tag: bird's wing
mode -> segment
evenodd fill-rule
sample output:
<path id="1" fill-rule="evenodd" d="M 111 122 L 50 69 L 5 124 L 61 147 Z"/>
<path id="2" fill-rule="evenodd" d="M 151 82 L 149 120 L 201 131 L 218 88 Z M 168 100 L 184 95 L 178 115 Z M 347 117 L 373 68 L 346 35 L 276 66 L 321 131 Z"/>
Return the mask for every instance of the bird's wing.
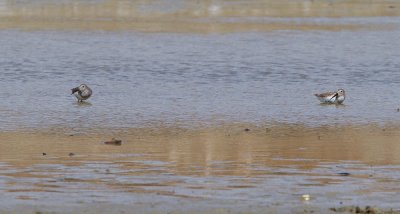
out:
<path id="1" fill-rule="evenodd" d="M 315 95 L 315 96 L 320 97 L 324 97 L 331 96 L 335 94 L 334 92 L 324 92 L 326 93 L 316 94 Z"/>

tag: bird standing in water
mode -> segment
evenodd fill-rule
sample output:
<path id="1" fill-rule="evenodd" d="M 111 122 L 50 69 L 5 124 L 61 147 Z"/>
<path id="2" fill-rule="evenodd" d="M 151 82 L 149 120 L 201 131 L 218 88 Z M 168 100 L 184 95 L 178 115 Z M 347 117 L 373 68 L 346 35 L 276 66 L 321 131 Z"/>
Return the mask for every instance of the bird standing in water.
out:
<path id="1" fill-rule="evenodd" d="M 78 100 L 78 102 L 82 102 L 84 100 L 88 99 L 92 94 L 92 90 L 85 84 L 81 84 L 81 85 L 70 90 L 73 92 L 71 93 L 75 95 Z"/>
<path id="2" fill-rule="evenodd" d="M 345 91 L 342 89 L 338 89 L 337 92 L 328 92 L 320 94 L 315 94 L 315 96 L 319 99 L 321 103 L 336 104 L 341 104 L 344 102 L 345 98 Z"/>

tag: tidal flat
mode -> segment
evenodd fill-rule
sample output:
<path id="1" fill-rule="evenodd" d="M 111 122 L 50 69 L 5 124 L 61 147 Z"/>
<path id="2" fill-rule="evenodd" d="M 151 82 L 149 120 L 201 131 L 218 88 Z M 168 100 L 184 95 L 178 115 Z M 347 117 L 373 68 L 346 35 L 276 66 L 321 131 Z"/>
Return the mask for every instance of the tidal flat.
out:
<path id="1" fill-rule="evenodd" d="M 371 207 L 376 210 L 398 213 L 398 199 L 400 171 L 399 144 L 400 126 L 353 125 L 334 127 L 308 127 L 303 125 L 277 124 L 270 126 L 253 126 L 249 124 L 227 124 L 222 126 L 191 129 L 168 127 L 138 128 L 115 131 L 100 130 L 96 133 L 74 135 L 51 130 L 0 133 L 1 213 L 32 213 L 32 210 L 44 213 L 133 213 L 187 213 L 310 213 L 330 213 L 334 207 L 340 211 L 342 207 L 350 206 Z M 113 137 L 121 139 L 123 145 L 108 145 L 103 143 Z"/>
<path id="2" fill-rule="evenodd" d="M 0 0 L 0 99 L 0 214 L 57 213 L 353 213 L 400 213 L 400 128 L 398 95 L 400 90 L 400 43 L 400 2 L 385 0 L 362 0 L 332 1 L 313 0 L 291 1 L 254 0 L 240 1 L 143 0 L 137 1 L 111 0 L 16 1 Z M 313 94 L 339 89 L 346 89 L 346 99 L 343 105 L 321 105 Z M 78 103 L 69 89 L 85 82 L 93 89 L 93 96 L 85 103 Z"/>

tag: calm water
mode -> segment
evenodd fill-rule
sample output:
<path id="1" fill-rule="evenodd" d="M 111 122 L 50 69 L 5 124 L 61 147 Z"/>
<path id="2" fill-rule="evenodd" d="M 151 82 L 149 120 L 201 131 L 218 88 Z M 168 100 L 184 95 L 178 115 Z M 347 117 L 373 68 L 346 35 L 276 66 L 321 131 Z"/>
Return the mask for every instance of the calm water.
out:
<path id="1" fill-rule="evenodd" d="M 313 125 L 342 123 L 399 122 L 400 114 L 396 110 L 400 104 L 400 28 L 386 30 L 330 31 L 280 31 L 256 33 L 209 34 L 192 34 L 116 32 L 43 31 L 0 30 L 0 87 L 0 130 L 57 126 L 73 128 L 118 128 L 144 126 L 151 124 L 169 124 L 190 125 L 226 122 L 242 122 L 267 123 L 278 122 L 301 123 Z M 343 87 L 348 95 L 344 106 L 321 106 L 313 94 L 319 92 L 330 91 Z M 74 97 L 70 95 L 70 89 L 81 83 L 86 83 L 95 91 L 88 105 L 78 105 Z M 358 18 L 349 22 L 400 23 L 400 18 Z"/>

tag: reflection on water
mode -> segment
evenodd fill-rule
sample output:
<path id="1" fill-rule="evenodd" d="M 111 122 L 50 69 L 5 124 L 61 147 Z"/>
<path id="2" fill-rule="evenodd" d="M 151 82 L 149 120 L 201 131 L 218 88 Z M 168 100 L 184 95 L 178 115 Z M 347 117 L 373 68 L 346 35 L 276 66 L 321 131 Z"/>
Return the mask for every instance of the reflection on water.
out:
<path id="1" fill-rule="evenodd" d="M 77 102 L 76 101 L 75 106 L 82 107 L 90 107 L 93 105 L 91 103 L 86 101 L 81 101 L 83 102 Z"/>
<path id="2" fill-rule="evenodd" d="M 104 134 L 94 135 L 73 135 L 9 132 L 0 133 L 0 145 L 0 205 L 14 207 L 19 203 L 46 207 L 57 206 L 64 208 L 105 203 L 109 206 L 123 204 L 138 206 L 146 205 L 143 209 L 147 212 L 152 211 L 159 212 L 167 210 L 188 211 L 213 207 L 228 208 L 237 212 L 241 209 L 255 212 L 271 206 L 286 209 L 304 205 L 302 194 L 312 195 L 311 205 L 325 210 L 330 207 L 350 205 L 378 205 L 382 208 L 395 208 L 398 204 L 398 197 L 400 174 L 397 137 L 399 127 L 355 126 L 348 126 L 341 128 L 324 127 L 312 128 L 282 125 L 270 128 L 267 133 L 263 128 L 249 127 L 249 132 L 238 126 L 213 129 L 188 130 L 180 129 L 137 129 L 116 133 L 123 141 L 123 146 L 110 146 L 102 143 L 108 136 Z M 174 206 L 176 202 L 181 203 L 179 207 Z M 70 151 L 76 155 L 70 156 Z M 52 207 L 57 211 L 61 209 Z"/>

